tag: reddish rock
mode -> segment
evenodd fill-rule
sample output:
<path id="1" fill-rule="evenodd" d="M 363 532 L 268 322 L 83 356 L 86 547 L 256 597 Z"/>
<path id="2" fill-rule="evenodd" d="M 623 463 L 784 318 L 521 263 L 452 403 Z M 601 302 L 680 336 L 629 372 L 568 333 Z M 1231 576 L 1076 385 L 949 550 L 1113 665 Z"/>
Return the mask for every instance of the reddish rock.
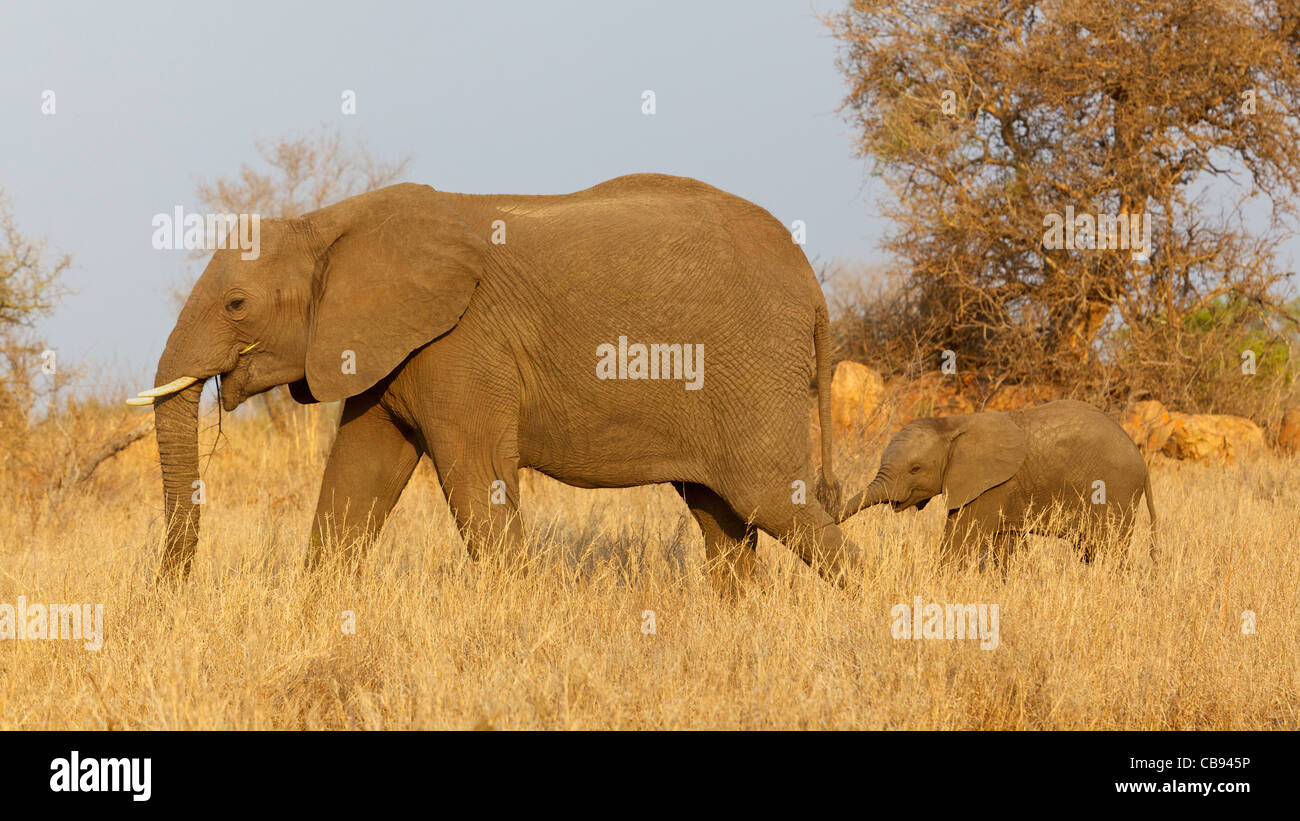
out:
<path id="1" fill-rule="evenodd" d="M 885 384 L 880 375 L 873 370 L 859 363 L 844 360 L 835 367 L 832 383 L 832 419 L 835 436 L 853 435 L 870 427 L 885 394 Z"/>
<path id="2" fill-rule="evenodd" d="M 1026 385 L 1004 385 L 999 387 L 989 398 L 984 406 L 984 410 L 993 411 L 1018 410 L 1047 402 L 1059 397 L 1057 391 L 1050 386 L 1030 384 Z"/>
<path id="3" fill-rule="evenodd" d="M 912 382 L 901 385 L 894 392 L 896 410 L 894 417 L 900 426 L 918 418 L 936 416 L 940 417 L 974 412 L 975 408 L 968 396 L 974 385 L 973 377 L 964 377 L 933 371 L 924 374 Z"/>
<path id="4" fill-rule="evenodd" d="M 1174 458 L 1195 460 L 1216 459 L 1231 461 L 1241 456 L 1262 450 L 1264 446 L 1263 431 L 1252 421 L 1239 416 L 1208 414 L 1175 414 L 1170 414 L 1175 426 L 1162 449 L 1163 453 Z"/>
<path id="5" fill-rule="evenodd" d="M 1163 404 L 1155 400 L 1147 400 L 1135 403 L 1122 417 L 1121 426 L 1137 445 L 1144 455 L 1158 453 L 1164 448 L 1177 424 L 1173 417 Z"/>

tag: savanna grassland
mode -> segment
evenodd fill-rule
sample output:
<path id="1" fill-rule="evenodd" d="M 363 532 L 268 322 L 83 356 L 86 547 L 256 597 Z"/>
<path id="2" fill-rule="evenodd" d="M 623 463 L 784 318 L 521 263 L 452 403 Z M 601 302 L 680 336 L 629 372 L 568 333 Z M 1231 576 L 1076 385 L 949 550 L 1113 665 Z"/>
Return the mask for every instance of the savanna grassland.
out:
<path id="1" fill-rule="evenodd" d="M 1300 726 L 1300 549 L 1300 460 L 1271 457 L 1224 466 L 1157 461 L 1152 478 L 1161 520 L 1162 562 L 1153 568 L 1146 556 L 1146 514 L 1140 518 L 1131 568 L 1112 554 L 1087 567 L 1062 543 L 1038 539 L 1020 551 L 1008 574 L 936 571 L 941 511 L 868 510 L 846 525 L 868 557 L 864 582 L 846 593 L 826 585 L 765 535 L 758 550 L 771 579 L 734 603 L 718 598 L 710 585 L 697 526 L 669 487 L 580 491 L 532 473 L 524 478 L 524 514 L 533 549 L 529 572 L 468 560 L 426 459 L 377 542 L 355 572 L 303 570 L 306 536 L 332 427 L 325 410 L 295 415 L 284 435 L 252 413 L 207 421 L 201 439 L 207 495 L 198 558 L 188 583 L 176 589 L 154 586 L 162 527 L 158 458 L 151 436 L 137 442 L 92 477 L 55 494 L 34 493 L 18 473 L 5 473 L 0 520 L 0 602 L 104 603 L 106 636 L 97 653 L 72 640 L 0 640 L 0 729 L 830 728 L 941 729 L 1295 729 Z M 999 647 L 981 651 L 978 641 L 894 639 L 890 609 L 917 596 L 928 602 L 998 604 Z M 840 442 L 840 473 L 850 489 L 865 484 L 876 462 L 869 446 Z M 1255 634 L 1242 632 L 1246 610 L 1256 613 Z"/>

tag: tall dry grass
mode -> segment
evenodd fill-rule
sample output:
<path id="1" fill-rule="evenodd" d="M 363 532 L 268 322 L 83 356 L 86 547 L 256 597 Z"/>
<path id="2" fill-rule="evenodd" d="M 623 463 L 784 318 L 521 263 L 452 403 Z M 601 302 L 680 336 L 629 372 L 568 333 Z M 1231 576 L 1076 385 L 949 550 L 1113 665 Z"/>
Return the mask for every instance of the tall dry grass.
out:
<path id="1" fill-rule="evenodd" d="M 0 602 L 104 603 L 107 638 L 97 653 L 76 641 L 0 640 L 0 728 L 178 729 L 469 728 L 1072 728 L 1297 728 L 1300 684 L 1296 634 L 1300 609 L 1300 462 L 1271 460 L 1222 467 L 1163 463 L 1154 472 L 1154 491 L 1162 512 L 1163 563 L 1154 569 L 1140 555 L 1126 571 L 1112 555 L 1086 567 L 1061 543 L 1037 539 L 1020 551 L 1005 581 L 996 573 L 936 571 L 940 512 L 865 511 L 846 526 L 868 555 L 871 578 L 846 594 L 825 585 L 765 536 L 759 550 L 774 582 L 731 604 L 716 597 L 706 577 L 701 540 L 679 499 L 667 487 L 582 492 L 529 473 L 524 482 L 524 513 L 534 546 L 532 571 L 523 576 L 492 561 L 469 562 L 427 464 L 421 466 L 383 534 L 356 574 L 302 571 L 306 536 L 330 433 L 301 415 L 286 437 L 256 419 L 224 419 L 225 434 L 205 468 L 208 497 L 198 559 L 190 582 L 172 593 L 152 584 L 161 531 L 157 454 L 147 439 L 58 497 L 7 505 L 0 515 Z M 919 595 L 927 602 L 998 604 L 1001 643 L 982 651 L 974 641 L 892 639 L 890 609 Z M 845 444 L 842 474 L 851 487 L 866 481 L 875 462 Z M 1256 634 L 1241 631 L 1244 610 L 1258 614 Z M 22 496 L 9 475 L 0 498 Z M 355 614 L 356 634 L 344 632 L 345 610 Z M 654 611 L 655 633 L 645 633 L 646 611 Z"/>

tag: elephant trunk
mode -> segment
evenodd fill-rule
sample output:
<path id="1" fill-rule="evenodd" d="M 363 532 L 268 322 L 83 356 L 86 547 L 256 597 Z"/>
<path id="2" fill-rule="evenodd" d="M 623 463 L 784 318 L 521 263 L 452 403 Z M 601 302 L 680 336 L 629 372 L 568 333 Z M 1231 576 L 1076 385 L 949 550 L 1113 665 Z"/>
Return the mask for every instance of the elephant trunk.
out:
<path id="1" fill-rule="evenodd" d="M 179 391 L 155 400 L 155 425 L 164 489 L 164 524 L 166 531 L 164 552 L 158 574 L 159 578 L 184 579 L 188 574 L 194 555 L 198 537 L 200 514 L 195 484 L 198 480 L 198 459 L 197 436 L 198 408 L 204 382 L 200 380 Z"/>
<path id="2" fill-rule="evenodd" d="M 872 481 L 866 489 L 847 500 L 841 508 L 836 518 L 838 522 L 842 522 L 865 508 L 891 501 L 891 496 L 889 492 L 889 480 L 882 471 Z"/>

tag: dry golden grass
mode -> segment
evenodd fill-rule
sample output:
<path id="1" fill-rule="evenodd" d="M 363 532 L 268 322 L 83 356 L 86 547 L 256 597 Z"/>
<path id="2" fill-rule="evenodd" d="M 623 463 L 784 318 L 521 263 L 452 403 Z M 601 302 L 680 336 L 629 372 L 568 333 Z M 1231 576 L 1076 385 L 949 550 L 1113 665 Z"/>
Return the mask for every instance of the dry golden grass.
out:
<path id="1" fill-rule="evenodd" d="M 74 641 L 0 641 L 0 729 L 815 728 L 1048 729 L 1297 728 L 1300 685 L 1296 632 L 1300 601 L 1300 461 L 1267 461 L 1223 467 L 1162 463 L 1152 481 L 1161 510 L 1164 562 L 1153 569 L 1142 556 L 1129 571 L 1110 558 L 1085 567 L 1060 543 L 1039 540 L 1020 552 L 1005 582 L 995 573 L 940 574 L 935 568 L 941 514 L 870 510 L 848 523 L 848 531 L 873 558 L 873 578 L 846 595 L 821 582 L 766 536 L 759 549 L 775 583 L 728 604 L 714 595 L 705 572 L 701 539 L 678 498 L 666 487 L 582 492 L 529 473 L 523 510 L 536 553 L 531 573 L 520 575 L 491 562 L 470 563 L 425 463 L 357 574 L 302 572 L 306 536 L 329 437 L 326 426 L 297 419 L 291 436 L 277 436 L 255 419 L 225 419 L 226 436 L 205 470 L 209 496 L 193 578 L 174 594 L 152 584 L 161 531 L 157 455 L 150 440 L 138 443 L 86 483 L 53 500 L 0 513 L 0 601 L 104 603 L 106 640 L 97 653 Z M 986 652 L 973 641 L 893 640 L 890 607 L 919 595 L 929 602 L 999 604 L 1000 647 Z M 844 480 L 859 487 L 875 463 L 844 448 Z M 1241 612 L 1257 613 L 1257 634 L 1242 634 Z M 343 632 L 344 610 L 356 614 L 356 634 Z M 654 611 L 656 633 L 643 633 L 644 611 Z M 20 490 L 10 478 L 0 497 L 13 500 Z"/>

